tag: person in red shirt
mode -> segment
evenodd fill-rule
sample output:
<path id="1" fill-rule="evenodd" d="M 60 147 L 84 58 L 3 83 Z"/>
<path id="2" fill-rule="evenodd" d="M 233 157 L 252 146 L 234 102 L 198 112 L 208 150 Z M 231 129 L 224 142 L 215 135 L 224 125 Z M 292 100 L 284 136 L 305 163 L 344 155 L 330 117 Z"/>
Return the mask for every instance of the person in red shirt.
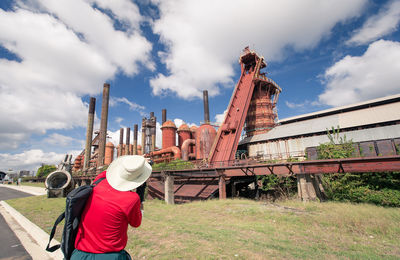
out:
<path id="1" fill-rule="evenodd" d="M 141 203 L 138 193 L 131 191 L 142 185 L 147 180 L 151 173 L 152 169 L 150 165 L 143 156 L 134 155 L 132 156 L 122 156 L 113 161 L 110 165 L 107 170 L 98 175 L 94 181 L 106 177 L 106 178 L 96 185 L 85 206 L 79 226 L 75 242 L 75 249 L 70 260 L 83 259 L 130 259 L 129 255 L 124 249 L 128 241 L 127 233 L 128 225 L 135 227 L 139 227 L 142 219 L 141 207 Z"/>

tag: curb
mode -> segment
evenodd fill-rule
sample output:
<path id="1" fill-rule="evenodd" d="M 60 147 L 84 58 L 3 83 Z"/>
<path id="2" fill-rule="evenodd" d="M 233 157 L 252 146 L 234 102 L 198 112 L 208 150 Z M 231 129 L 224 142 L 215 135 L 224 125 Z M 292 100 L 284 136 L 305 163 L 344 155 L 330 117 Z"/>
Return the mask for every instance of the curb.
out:
<path id="1" fill-rule="evenodd" d="M 49 234 L 48 234 L 36 225 L 29 220 L 16 210 L 9 205 L 9 204 L 4 201 L 0 201 L 0 203 L 5 209 L 23 229 L 25 229 L 27 233 L 28 233 L 50 258 L 58 260 L 59 259 L 63 259 L 63 255 L 61 251 L 62 250 L 56 250 L 55 252 L 51 253 L 46 251 L 45 249 L 47 245 L 49 237 Z M 56 243 L 60 244 L 59 243 L 59 242 L 54 239 L 53 240 L 53 244 Z"/>

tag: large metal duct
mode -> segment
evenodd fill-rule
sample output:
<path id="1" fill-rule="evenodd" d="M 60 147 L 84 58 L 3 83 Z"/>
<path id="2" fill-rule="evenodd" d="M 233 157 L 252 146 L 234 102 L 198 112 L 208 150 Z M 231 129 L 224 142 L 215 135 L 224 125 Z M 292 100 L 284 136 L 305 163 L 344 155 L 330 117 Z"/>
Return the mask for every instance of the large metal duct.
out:
<path id="1" fill-rule="evenodd" d="M 56 170 L 48 175 L 45 181 L 45 185 L 47 190 L 47 194 L 48 198 L 59 197 L 66 197 L 67 194 L 74 189 L 74 182 L 70 173 L 64 170 Z"/>

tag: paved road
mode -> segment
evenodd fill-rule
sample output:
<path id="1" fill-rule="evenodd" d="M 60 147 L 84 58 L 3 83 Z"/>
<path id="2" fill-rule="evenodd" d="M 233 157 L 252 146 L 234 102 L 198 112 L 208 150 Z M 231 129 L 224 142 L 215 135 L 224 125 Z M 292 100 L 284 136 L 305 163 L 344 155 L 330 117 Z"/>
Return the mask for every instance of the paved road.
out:
<path id="1" fill-rule="evenodd" d="M 0 259 L 4 259 L 27 260 L 32 258 L 27 252 L 19 240 L 14 233 L 10 228 L 3 217 L 0 213 Z M 27 193 L 18 191 L 8 188 L 0 187 L 0 200 L 6 200 L 16 198 L 27 197 L 32 195 Z"/>
<path id="2" fill-rule="evenodd" d="M 7 200 L 16 198 L 20 198 L 25 197 L 32 196 L 31 194 L 24 192 L 19 191 L 9 188 L 4 187 L 0 187 L 0 200 Z"/>

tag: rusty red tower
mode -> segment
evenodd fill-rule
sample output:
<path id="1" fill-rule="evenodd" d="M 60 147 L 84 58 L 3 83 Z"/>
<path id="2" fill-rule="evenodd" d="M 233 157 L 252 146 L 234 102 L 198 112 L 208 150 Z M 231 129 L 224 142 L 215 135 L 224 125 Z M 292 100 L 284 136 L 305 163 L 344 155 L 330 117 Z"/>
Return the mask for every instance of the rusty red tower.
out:
<path id="1" fill-rule="evenodd" d="M 161 128 L 162 132 L 162 149 L 168 148 L 172 146 L 176 146 L 176 130 L 177 130 L 176 126 L 172 121 L 168 120 L 163 124 Z"/>
<path id="2" fill-rule="evenodd" d="M 276 103 L 280 92 L 280 88 L 269 79 L 265 75 L 260 73 L 259 76 L 260 80 L 256 80 L 254 90 L 250 104 L 246 119 L 246 123 L 245 130 L 247 136 L 251 136 L 268 132 L 275 126 L 275 119 L 277 118 L 276 107 Z"/>
<path id="3" fill-rule="evenodd" d="M 225 118 L 218 130 L 217 136 L 210 153 L 209 161 L 212 163 L 234 160 L 238 144 L 245 122 L 247 123 L 246 130 L 250 133 L 259 133 L 263 131 L 268 131 L 274 124 L 274 120 L 276 116 L 274 109 L 278 96 L 281 91 L 280 87 L 274 82 L 265 76 L 260 70 L 266 67 L 266 63 L 263 57 L 246 47 L 239 59 L 241 67 L 241 75 L 230 101 Z"/>
<path id="4" fill-rule="evenodd" d="M 182 124 L 178 129 L 177 131 L 178 135 L 178 147 L 181 148 L 184 141 L 188 139 L 191 139 L 191 133 L 190 129 L 187 124 Z"/>

